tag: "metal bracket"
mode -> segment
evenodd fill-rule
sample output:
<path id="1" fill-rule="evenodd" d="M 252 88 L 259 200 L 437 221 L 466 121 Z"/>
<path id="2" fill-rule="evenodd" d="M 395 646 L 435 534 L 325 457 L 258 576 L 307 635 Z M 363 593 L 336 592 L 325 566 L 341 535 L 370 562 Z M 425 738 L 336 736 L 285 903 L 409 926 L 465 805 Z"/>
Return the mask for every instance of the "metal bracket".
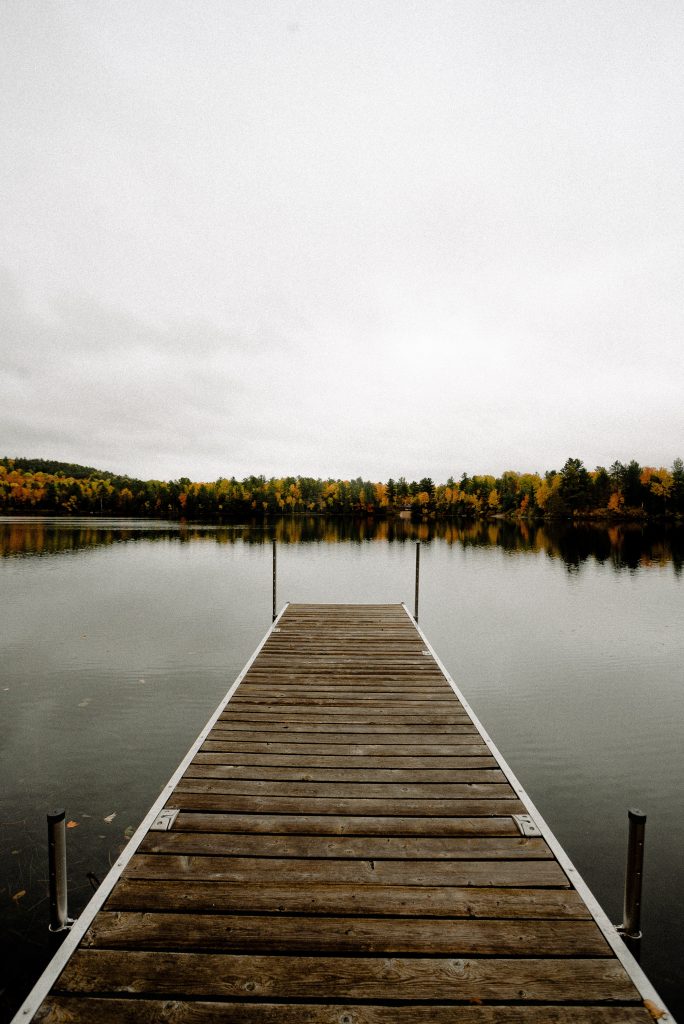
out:
<path id="1" fill-rule="evenodd" d="M 162 810 L 150 827 L 149 831 L 167 831 L 171 829 L 179 813 L 179 809 L 167 808 Z"/>
<path id="2" fill-rule="evenodd" d="M 528 837 L 536 837 L 541 836 L 541 831 L 529 814 L 519 814 L 517 815 L 512 815 L 513 819 L 522 835 Z"/>
<path id="3" fill-rule="evenodd" d="M 422 655 L 427 657 L 431 657 L 431 652 L 428 650 L 424 650 L 420 653 L 422 653 Z"/>
<path id="4" fill-rule="evenodd" d="M 635 943 L 642 939 L 643 935 L 642 930 L 634 934 L 630 934 L 625 928 L 624 924 L 614 925 L 615 930 L 620 937 L 627 943 L 628 947 L 630 942 Z"/>
<path id="5" fill-rule="evenodd" d="M 48 926 L 48 929 L 51 934 L 61 934 L 65 932 L 68 932 L 75 923 L 77 919 L 67 917 L 64 924 L 60 927 L 54 927 L 51 925 Z"/>
<path id="6" fill-rule="evenodd" d="M 281 632 L 281 628 L 279 627 L 274 627 L 272 630 L 273 633 L 279 633 Z"/>

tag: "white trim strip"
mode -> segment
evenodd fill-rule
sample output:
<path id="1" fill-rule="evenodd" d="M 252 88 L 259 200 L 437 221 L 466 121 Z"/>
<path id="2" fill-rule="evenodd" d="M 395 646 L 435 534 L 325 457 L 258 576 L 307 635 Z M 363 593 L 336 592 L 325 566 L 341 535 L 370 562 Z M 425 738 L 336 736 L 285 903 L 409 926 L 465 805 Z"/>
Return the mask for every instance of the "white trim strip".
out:
<path id="1" fill-rule="evenodd" d="M 229 690 L 139 826 L 82 913 L 72 926 L 70 932 L 9 1024 L 25 1024 L 31 1020 L 49 993 L 99 911 L 107 900 L 124 869 L 137 851 L 140 844 L 164 807 L 166 802 L 259 654 L 288 606 L 289 601 L 284 606 Z"/>
<path id="2" fill-rule="evenodd" d="M 576 869 L 565 851 L 531 800 L 529 796 L 500 752 L 426 637 L 423 631 L 402 601 L 402 606 L 452 689 L 493 754 L 512 787 L 541 831 L 542 835 L 573 886 L 580 895 L 611 948 L 631 979 L 642 998 L 654 1004 L 653 1010 L 658 1012 L 657 1020 L 663 1024 L 676 1024 L 675 1020 L 664 1005 L 661 999 L 600 905 Z"/>

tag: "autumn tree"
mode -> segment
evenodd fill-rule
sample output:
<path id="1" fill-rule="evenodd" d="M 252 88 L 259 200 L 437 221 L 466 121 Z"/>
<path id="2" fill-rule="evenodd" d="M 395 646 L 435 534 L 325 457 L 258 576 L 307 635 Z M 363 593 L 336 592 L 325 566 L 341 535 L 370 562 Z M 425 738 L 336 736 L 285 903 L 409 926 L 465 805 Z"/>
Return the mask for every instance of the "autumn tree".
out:
<path id="1" fill-rule="evenodd" d="M 560 483 L 558 489 L 558 496 L 567 510 L 573 513 L 586 510 L 590 502 L 590 487 L 591 483 L 589 475 L 581 460 L 576 458 L 568 458 L 560 474 Z"/>

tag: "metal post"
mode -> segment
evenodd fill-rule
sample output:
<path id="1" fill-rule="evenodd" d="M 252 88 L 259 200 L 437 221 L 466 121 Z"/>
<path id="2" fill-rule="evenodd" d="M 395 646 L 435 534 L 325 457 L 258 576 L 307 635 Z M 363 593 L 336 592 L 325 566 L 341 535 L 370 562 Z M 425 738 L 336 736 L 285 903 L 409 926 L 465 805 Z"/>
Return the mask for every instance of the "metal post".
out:
<path id="1" fill-rule="evenodd" d="M 272 546 L 273 555 L 272 574 L 272 621 L 275 621 L 276 617 L 276 583 L 277 579 L 276 550 L 276 542 L 274 538 Z"/>
<path id="2" fill-rule="evenodd" d="M 420 556 L 420 541 L 416 541 L 416 555 L 415 578 L 415 590 L 414 613 L 414 618 L 417 623 L 418 621 L 419 597 Z"/>
<path id="3" fill-rule="evenodd" d="M 628 809 L 629 827 L 628 851 L 624 898 L 623 921 L 620 931 L 622 935 L 629 939 L 640 939 L 642 934 L 640 921 L 641 917 L 641 901 L 643 874 L 643 866 L 646 814 L 637 809 Z"/>
<path id="4" fill-rule="evenodd" d="M 59 809 L 47 814 L 48 832 L 50 921 L 49 928 L 51 932 L 60 932 L 68 929 L 73 922 L 68 916 L 67 899 L 67 876 L 65 810 Z"/>

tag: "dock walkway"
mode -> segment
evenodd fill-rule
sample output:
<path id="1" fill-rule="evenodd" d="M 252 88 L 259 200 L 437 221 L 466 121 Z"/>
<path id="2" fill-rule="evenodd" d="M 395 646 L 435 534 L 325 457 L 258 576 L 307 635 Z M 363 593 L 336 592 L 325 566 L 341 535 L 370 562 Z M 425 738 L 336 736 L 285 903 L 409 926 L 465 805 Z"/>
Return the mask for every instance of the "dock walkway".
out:
<path id="1" fill-rule="evenodd" d="M 206 1024 L 217 1020 L 254 1024 L 458 1024 L 613 1024 L 653 1024 L 658 998 L 604 918 L 403 605 L 288 605 L 94 900 L 15 1021 Z M 162 807 L 179 811 L 166 831 Z"/>

